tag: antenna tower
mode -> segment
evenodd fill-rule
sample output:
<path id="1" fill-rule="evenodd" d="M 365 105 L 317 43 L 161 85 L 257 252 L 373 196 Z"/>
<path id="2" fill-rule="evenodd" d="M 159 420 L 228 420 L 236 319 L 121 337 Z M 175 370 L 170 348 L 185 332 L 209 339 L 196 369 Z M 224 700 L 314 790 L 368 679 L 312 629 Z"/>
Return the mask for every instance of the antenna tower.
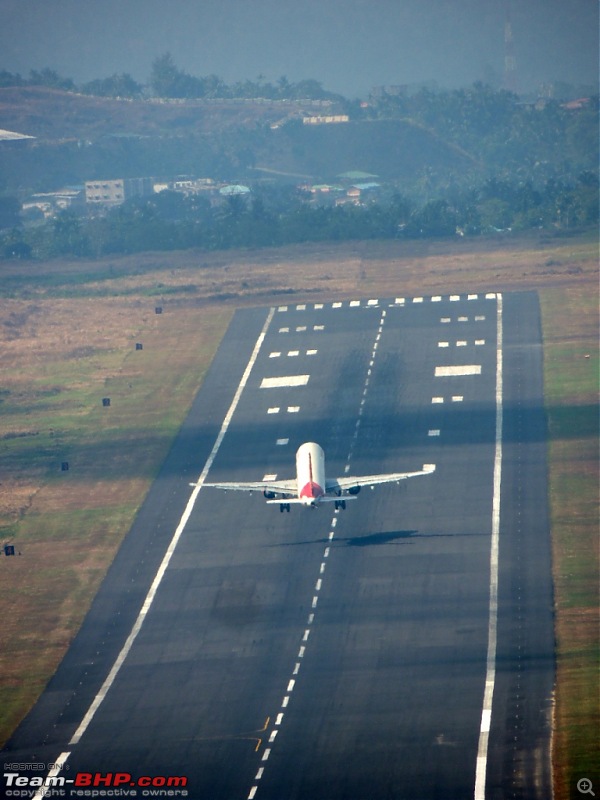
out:
<path id="1" fill-rule="evenodd" d="M 514 48 L 510 10 L 510 0 L 506 0 L 505 7 L 504 45 L 505 46 L 504 69 L 504 88 L 509 91 L 516 93 L 517 89 L 516 72 L 516 61 L 514 53 Z"/>

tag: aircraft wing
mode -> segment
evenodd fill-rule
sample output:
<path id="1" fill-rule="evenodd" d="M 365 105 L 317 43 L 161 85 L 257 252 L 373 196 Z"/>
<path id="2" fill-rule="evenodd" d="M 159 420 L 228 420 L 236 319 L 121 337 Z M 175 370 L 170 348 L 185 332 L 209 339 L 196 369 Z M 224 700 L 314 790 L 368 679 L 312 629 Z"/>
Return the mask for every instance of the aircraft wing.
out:
<path id="1" fill-rule="evenodd" d="M 264 492 L 276 494 L 295 494 L 297 489 L 297 480 L 291 480 L 269 481 L 243 482 L 230 482 L 216 483 L 206 482 L 202 485 L 206 487 L 211 487 L 229 491 L 256 492 Z"/>
<path id="2" fill-rule="evenodd" d="M 363 476 L 346 476 L 331 480 L 326 481 L 326 491 L 349 491 L 364 486 L 374 486 L 379 484 L 397 482 L 406 479 L 423 475 L 432 474 L 435 470 L 435 465 L 431 464 L 424 464 L 422 470 L 412 472 L 379 474 Z"/>

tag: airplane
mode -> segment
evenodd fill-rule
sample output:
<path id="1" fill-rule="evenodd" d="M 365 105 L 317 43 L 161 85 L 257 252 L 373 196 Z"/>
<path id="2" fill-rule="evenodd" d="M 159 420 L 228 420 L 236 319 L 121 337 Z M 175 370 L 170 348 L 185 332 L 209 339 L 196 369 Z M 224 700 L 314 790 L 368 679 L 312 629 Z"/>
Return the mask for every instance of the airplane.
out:
<path id="1" fill-rule="evenodd" d="M 291 504 L 298 504 L 316 509 L 323 502 L 335 502 L 335 509 L 346 509 L 346 500 L 355 499 L 362 487 L 394 482 L 417 476 L 430 474 L 435 471 L 435 464 L 424 464 L 422 470 L 408 473 L 392 473 L 361 476 L 348 476 L 332 479 L 325 479 L 325 455 L 320 445 L 314 442 L 306 442 L 299 447 L 296 454 L 296 478 L 289 480 L 274 480 L 247 482 L 203 483 L 204 486 L 227 490 L 252 492 L 261 490 L 268 504 L 279 504 L 280 512 L 289 511 Z"/>

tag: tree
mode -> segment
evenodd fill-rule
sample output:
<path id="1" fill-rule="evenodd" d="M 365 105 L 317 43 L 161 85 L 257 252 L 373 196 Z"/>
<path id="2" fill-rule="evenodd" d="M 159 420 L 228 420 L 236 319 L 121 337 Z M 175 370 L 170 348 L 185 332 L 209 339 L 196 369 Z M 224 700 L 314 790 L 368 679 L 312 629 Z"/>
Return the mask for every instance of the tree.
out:
<path id="1" fill-rule="evenodd" d="M 457 217 L 456 213 L 445 200 L 434 200 L 428 202 L 418 211 L 413 214 L 408 228 L 411 233 L 418 236 L 429 237 L 437 237 L 452 236 L 456 234 L 457 222 Z"/>
<path id="2" fill-rule="evenodd" d="M 0 229 L 9 228 L 17 226 L 20 224 L 20 217 L 21 205 L 17 197 L 11 196 L 7 196 L 3 197 L 0 197 Z"/>
<path id="3" fill-rule="evenodd" d="M 280 98 L 286 98 L 290 97 L 292 86 L 285 75 L 282 75 L 277 82 L 277 93 Z"/>
<path id="4" fill-rule="evenodd" d="M 15 86 L 21 86 L 25 84 L 25 82 L 21 75 L 17 73 L 13 74 L 5 70 L 0 70 L 0 88 L 10 87 Z"/>
<path id="5" fill-rule="evenodd" d="M 161 56 L 157 57 L 152 64 L 152 69 L 150 79 L 150 87 L 155 95 L 161 97 L 172 97 L 180 74 L 170 53 L 168 52 Z"/>
<path id="6" fill-rule="evenodd" d="M 56 71 L 49 68 L 45 68 L 41 71 L 31 70 L 28 82 L 31 85 L 45 86 L 50 88 L 61 89 L 67 91 L 74 91 L 76 87 L 72 79 L 60 76 Z"/>
<path id="7" fill-rule="evenodd" d="M 120 75 L 116 74 L 103 79 L 97 79 L 83 85 L 81 88 L 82 93 L 96 96 L 107 97 L 137 98 L 141 95 L 143 87 L 138 83 L 128 73 L 124 73 Z"/>
<path id="8" fill-rule="evenodd" d="M 21 231 L 15 228 L 7 232 L 2 241 L 1 245 L 3 258 L 8 259 L 28 259 L 32 256 L 32 251 L 29 244 L 23 240 Z"/>
<path id="9" fill-rule="evenodd" d="M 177 68 L 171 55 L 168 52 L 154 60 L 152 67 L 152 71 L 150 79 L 150 85 L 155 95 L 167 98 L 193 98 L 205 96 L 208 87 L 214 88 L 216 76 L 210 76 L 206 86 L 203 80 L 192 76 Z"/>

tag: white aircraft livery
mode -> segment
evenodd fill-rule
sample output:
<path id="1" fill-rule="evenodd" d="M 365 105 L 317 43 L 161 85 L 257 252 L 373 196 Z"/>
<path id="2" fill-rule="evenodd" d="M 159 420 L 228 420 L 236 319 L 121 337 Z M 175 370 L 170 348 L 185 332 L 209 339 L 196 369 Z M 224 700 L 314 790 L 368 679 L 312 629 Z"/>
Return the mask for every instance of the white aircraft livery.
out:
<path id="1" fill-rule="evenodd" d="M 420 471 L 404 473 L 392 473 L 361 476 L 347 476 L 327 480 L 325 473 L 325 458 L 323 449 L 316 442 L 306 442 L 299 447 L 296 454 L 296 479 L 284 480 L 267 480 L 252 482 L 205 483 L 204 486 L 227 490 L 252 492 L 261 491 L 269 504 L 279 504 L 281 512 L 285 511 L 289 512 L 291 503 L 313 508 L 324 502 L 335 502 L 335 508 L 346 509 L 346 499 L 355 499 L 362 486 L 373 486 L 384 483 L 399 482 L 405 479 L 433 473 L 436 465 L 425 464 Z"/>

